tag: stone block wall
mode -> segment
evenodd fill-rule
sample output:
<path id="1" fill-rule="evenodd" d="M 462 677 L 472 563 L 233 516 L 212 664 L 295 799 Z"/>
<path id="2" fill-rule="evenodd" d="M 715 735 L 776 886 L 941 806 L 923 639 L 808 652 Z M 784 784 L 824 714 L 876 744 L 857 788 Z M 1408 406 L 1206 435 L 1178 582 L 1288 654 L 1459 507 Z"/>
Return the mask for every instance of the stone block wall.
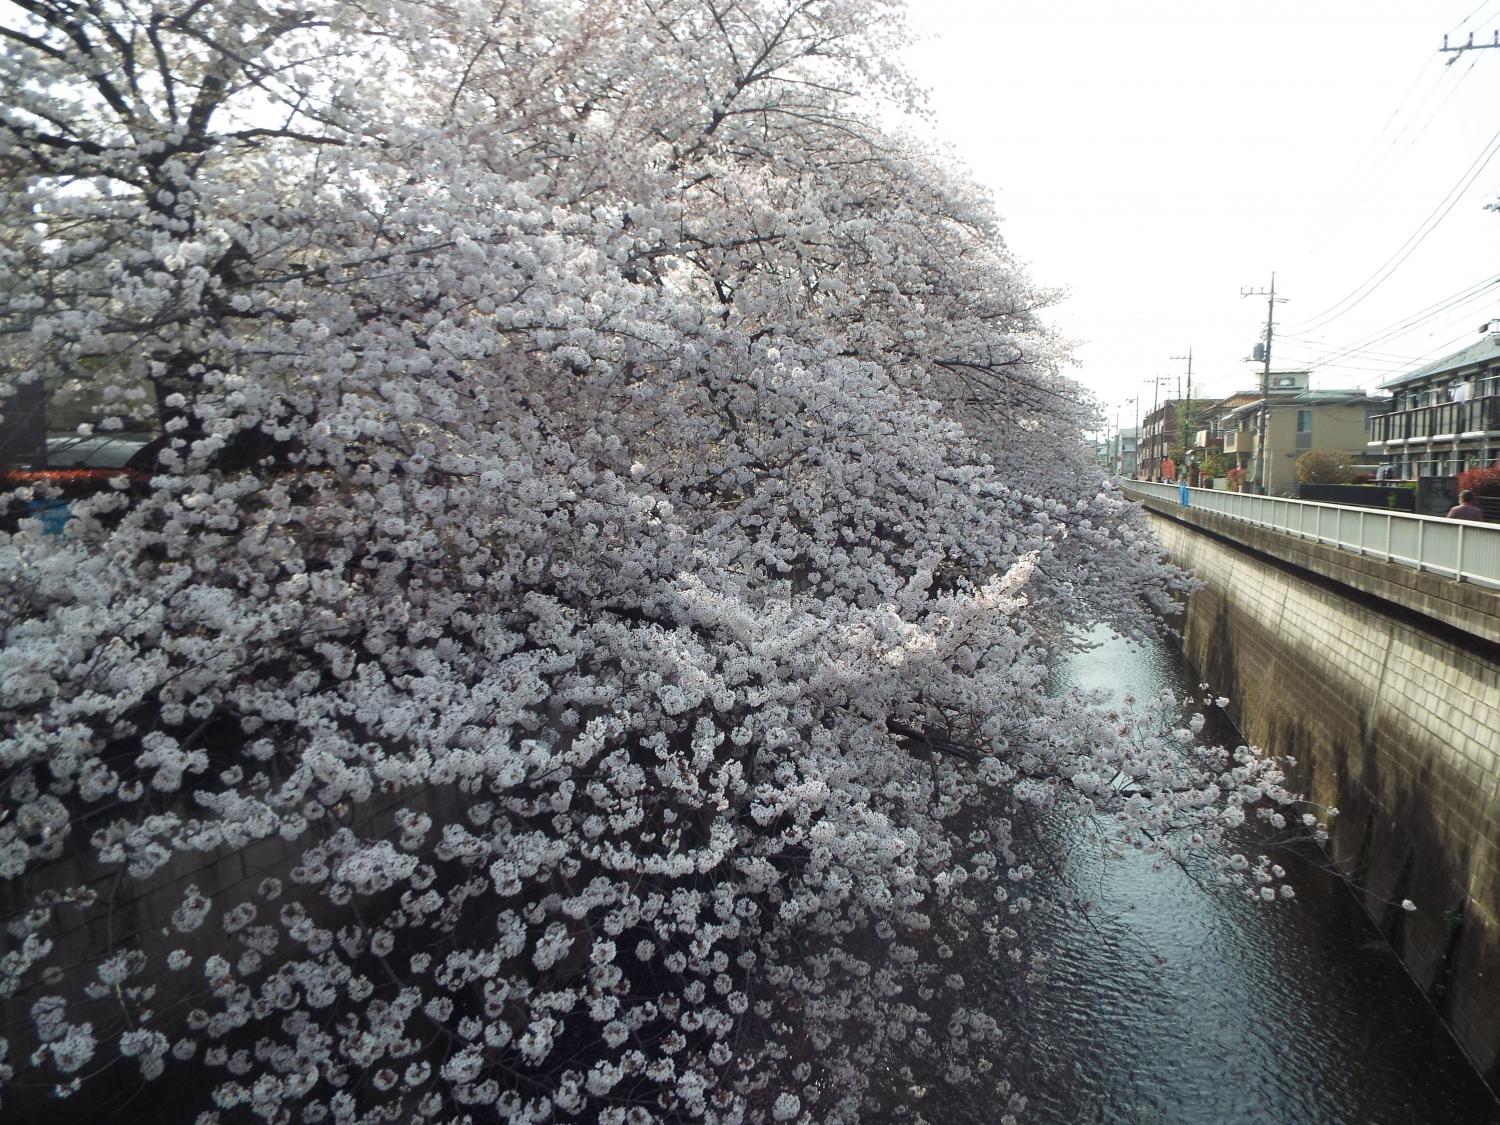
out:
<path id="1" fill-rule="evenodd" d="M 1364 589 L 1345 587 L 1325 575 L 1288 562 L 1307 546 L 1288 536 L 1256 530 L 1256 549 L 1233 543 L 1199 513 L 1187 518 L 1166 508 L 1150 522 L 1173 559 L 1205 583 L 1189 600 L 1184 626 L 1186 653 L 1214 690 L 1227 695 L 1246 740 L 1299 760 L 1293 780 L 1319 804 L 1339 808 L 1329 847 L 1334 862 L 1351 878 L 1366 907 L 1492 1087 L 1500 1087 L 1500 658 L 1490 634 L 1496 622 L 1478 622 L 1472 635 L 1454 624 L 1463 614 L 1427 617 L 1398 595 L 1410 578 L 1357 559 Z M 1454 595 L 1473 615 L 1489 618 L 1500 597 L 1470 588 Z M 1392 602 L 1369 592 L 1384 577 L 1391 581 Z M 1398 905 L 1407 897 L 1419 905 L 1411 914 Z"/>

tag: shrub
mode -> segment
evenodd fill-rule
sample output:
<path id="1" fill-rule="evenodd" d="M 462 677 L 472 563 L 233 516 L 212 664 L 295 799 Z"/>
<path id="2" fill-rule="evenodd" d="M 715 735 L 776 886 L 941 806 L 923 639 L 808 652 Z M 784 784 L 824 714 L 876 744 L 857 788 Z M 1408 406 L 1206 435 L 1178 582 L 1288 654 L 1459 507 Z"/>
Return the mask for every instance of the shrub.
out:
<path id="1" fill-rule="evenodd" d="M 1500 467 L 1491 466 L 1469 469 L 1461 472 L 1458 477 L 1459 489 L 1472 489 L 1478 496 L 1500 496 Z"/>
<path id="2" fill-rule="evenodd" d="M 1209 451 L 1203 460 L 1201 470 L 1205 476 L 1216 478 L 1225 477 L 1229 470 L 1229 462 L 1223 453 L 1218 451 Z"/>
<path id="3" fill-rule="evenodd" d="M 1342 451 L 1312 450 L 1297 459 L 1297 478 L 1300 483 L 1321 484 L 1350 483 L 1355 478 L 1356 472 L 1348 454 Z"/>

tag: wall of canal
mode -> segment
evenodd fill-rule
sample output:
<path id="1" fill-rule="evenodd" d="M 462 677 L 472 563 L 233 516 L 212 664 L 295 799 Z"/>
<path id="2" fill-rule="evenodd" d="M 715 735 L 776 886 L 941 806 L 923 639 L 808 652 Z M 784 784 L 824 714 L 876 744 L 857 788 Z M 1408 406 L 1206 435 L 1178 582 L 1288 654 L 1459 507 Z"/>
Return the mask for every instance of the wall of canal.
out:
<path id="1" fill-rule="evenodd" d="M 1231 712 L 1247 740 L 1297 760 L 1294 779 L 1319 804 L 1338 808 L 1328 852 L 1359 891 L 1361 902 L 1492 1088 L 1500 1087 L 1500 595 L 1339 552 L 1214 515 L 1149 502 L 1149 521 L 1171 557 L 1205 584 L 1190 598 L 1183 626 L 1185 654 L 1215 690 L 1232 697 Z M 1404 898 L 1418 904 L 1414 913 L 1401 909 Z"/>

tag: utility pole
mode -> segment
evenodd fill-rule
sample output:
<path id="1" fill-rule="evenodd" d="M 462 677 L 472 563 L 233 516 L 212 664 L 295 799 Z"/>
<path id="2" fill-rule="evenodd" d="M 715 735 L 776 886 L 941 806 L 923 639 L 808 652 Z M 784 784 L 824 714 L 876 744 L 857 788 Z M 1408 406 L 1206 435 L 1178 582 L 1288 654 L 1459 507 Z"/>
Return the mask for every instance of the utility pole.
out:
<path id="1" fill-rule="evenodd" d="M 1139 479 L 1140 449 L 1140 422 L 1139 418 L 1140 400 L 1139 389 L 1131 401 L 1134 405 L 1135 413 L 1132 465 L 1132 479 Z"/>
<path id="2" fill-rule="evenodd" d="M 1191 420 L 1188 413 L 1192 410 L 1192 348 L 1190 347 L 1186 356 L 1177 356 L 1169 357 L 1174 361 L 1186 360 L 1186 397 L 1182 399 L 1179 412 L 1181 416 L 1180 421 L 1181 446 L 1185 458 L 1188 448 L 1188 439 Z M 1181 385 L 1179 381 L 1179 396 L 1181 399 Z"/>
<path id="3" fill-rule="evenodd" d="M 1117 406 L 1114 430 L 1114 448 L 1111 457 L 1111 466 L 1118 476 L 1122 462 L 1121 452 L 1122 448 L 1122 438 L 1120 422 L 1123 404 L 1118 404 Z"/>
<path id="4" fill-rule="evenodd" d="M 1158 441 L 1157 429 L 1154 429 L 1152 439 L 1152 454 L 1153 472 L 1158 474 L 1162 455 L 1157 449 Z M 1159 395 L 1159 386 L 1163 377 L 1159 375 L 1153 378 L 1153 401 L 1152 412 L 1148 419 L 1156 417 L 1158 409 Z M 1154 427 L 1161 428 L 1162 418 L 1156 418 Z"/>
<path id="5" fill-rule="evenodd" d="M 1123 455 L 1123 435 L 1122 424 L 1123 406 L 1128 405 L 1134 405 L 1138 428 L 1139 406 L 1138 396 L 1124 400 L 1117 405 L 1116 426 L 1116 446 L 1115 465 L 1118 476 L 1125 477 L 1125 463 Z M 1138 448 L 1138 434 L 1133 439 Z M 1134 474 L 1134 465 L 1132 464 L 1132 477 Z"/>
<path id="6" fill-rule="evenodd" d="M 1254 479 L 1254 489 L 1257 494 L 1264 495 L 1267 483 L 1265 471 L 1265 453 L 1266 433 L 1269 410 L 1270 371 L 1274 330 L 1274 307 L 1278 300 L 1275 294 L 1275 275 L 1273 271 L 1269 290 L 1256 290 L 1242 289 L 1241 297 L 1267 295 L 1268 309 L 1262 349 L 1263 368 Z"/>
<path id="7" fill-rule="evenodd" d="M 1443 45 L 1440 49 L 1440 53 L 1448 53 L 1454 56 L 1444 65 L 1451 66 L 1463 52 L 1471 50 L 1500 48 L 1500 31 L 1495 31 L 1493 35 L 1492 43 L 1486 44 L 1475 44 L 1473 33 L 1469 34 L 1467 42 L 1461 46 L 1449 47 L 1449 37 L 1446 33 L 1443 38 Z"/>

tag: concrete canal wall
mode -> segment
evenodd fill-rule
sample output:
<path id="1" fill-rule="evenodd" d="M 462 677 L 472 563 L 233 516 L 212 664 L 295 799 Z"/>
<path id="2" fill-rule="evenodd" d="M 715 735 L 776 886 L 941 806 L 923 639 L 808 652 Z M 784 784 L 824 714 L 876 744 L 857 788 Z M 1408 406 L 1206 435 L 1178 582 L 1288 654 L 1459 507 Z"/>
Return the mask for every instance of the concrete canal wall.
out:
<path id="1" fill-rule="evenodd" d="M 1332 827 L 1331 856 L 1356 885 L 1368 910 L 1493 1088 L 1500 1087 L 1500 641 L 1500 595 L 1207 514 L 1151 502 L 1150 523 L 1174 560 L 1206 584 L 1190 598 L 1183 629 L 1187 655 L 1215 690 L 1232 698 L 1232 712 L 1248 741 L 1299 759 L 1293 780 L 1318 803 L 1341 810 Z M 1420 908 L 1409 914 L 1398 905 L 1408 897 Z"/>

